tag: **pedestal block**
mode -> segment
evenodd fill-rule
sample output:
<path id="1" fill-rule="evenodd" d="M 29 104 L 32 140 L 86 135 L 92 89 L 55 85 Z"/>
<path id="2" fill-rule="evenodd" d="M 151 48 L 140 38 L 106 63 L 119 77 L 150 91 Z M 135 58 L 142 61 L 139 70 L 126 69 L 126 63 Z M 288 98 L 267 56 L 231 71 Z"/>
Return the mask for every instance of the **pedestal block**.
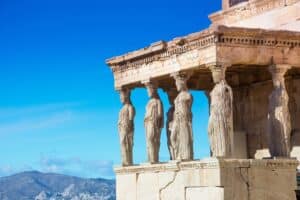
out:
<path id="1" fill-rule="evenodd" d="M 199 161 L 183 162 L 173 162 L 150 165 L 146 164 L 144 165 L 125 167 L 116 167 L 117 200 L 296 200 L 296 196 L 295 191 L 297 186 L 296 179 L 296 171 L 299 161 L 290 159 L 263 160 L 241 159 L 230 159 L 212 158 Z"/>

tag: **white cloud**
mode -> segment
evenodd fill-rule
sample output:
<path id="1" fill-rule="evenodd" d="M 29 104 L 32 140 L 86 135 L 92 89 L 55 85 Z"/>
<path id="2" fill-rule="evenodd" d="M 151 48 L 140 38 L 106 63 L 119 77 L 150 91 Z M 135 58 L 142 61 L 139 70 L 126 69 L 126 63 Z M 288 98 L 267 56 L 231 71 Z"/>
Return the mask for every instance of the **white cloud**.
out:
<path id="1" fill-rule="evenodd" d="M 72 120 L 73 119 L 73 115 L 71 111 L 63 111 L 61 112 L 49 114 L 47 116 L 37 117 L 33 117 L 30 119 L 23 119 L 15 121 L 10 122 L 0 123 L 0 134 L 10 134 L 15 133 L 26 132 L 43 129 L 57 126 L 63 124 Z"/>
<path id="2" fill-rule="evenodd" d="M 56 103 L 40 105 L 20 107 L 14 107 L 0 108 L 0 134 L 7 134 L 32 131 L 49 128 L 58 126 L 68 122 L 74 119 L 75 115 L 73 110 L 82 104 L 69 102 L 70 103 Z"/>
<path id="3" fill-rule="evenodd" d="M 17 168 L 11 165 L 4 165 L 6 164 L 0 166 L 0 177 L 7 176 L 22 172 L 27 171 L 37 170 L 46 173 L 56 173 L 74 176 L 89 178 L 114 178 L 113 166 L 113 162 L 108 160 L 86 160 L 76 157 L 71 158 L 67 158 L 51 156 L 41 156 L 39 162 L 35 163 L 35 167 L 31 166 L 25 165 L 21 167 Z"/>
<path id="4" fill-rule="evenodd" d="M 48 104 L 35 106 L 31 106 L 19 108 L 6 108 L 4 109 L 0 107 L 0 136 L 7 134 L 26 133 L 36 131 L 40 132 L 51 128 L 62 127 L 68 124 L 74 123 L 82 120 L 86 121 L 99 115 L 92 112 L 87 112 L 87 113 L 76 110 L 82 104 L 74 103 L 63 103 L 59 104 Z M 32 170 L 32 169 L 44 172 L 49 172 L 66 174 L 84 177 L 104 177 L 109 178 L 114 177 L 113 168 L 113 161 L 93 160 L 86 160 L 83 158 L 71 157 L 73 158 L 59 157 L 56 155 L 51 155 L 49 156 L 42 156 L 38 162 L 30 162 L 30 166 L 18 167 L 11 165 L 0 165 L 0 176 L 5 176 L 24 171 Z M 12 118 L 8 120 L 4 119 L 4 115 L 8 115 Z"/>
<path id="5" fill-rule="evenodd" d="M 0 121 L 3 117 L 3 119 L 19 117 L 33 115 L 44 113 L 53 112 L 57 112 L 57 111 L 69 109 L 77 106 L 81 105 L 81 104 L 73 102 L 65 102 L 61 103 L 53 103 L 37 105 L 31 105 L 19 107 L 0 107 Z"/>
<path id="6" fill-rule="evenodd" d="M 113 167 L 113 163 L 112 161 L 104 160 L 84 160 L 80 158 L 76 157 L 70 158 L 62 158 L 51 156 L 53 157 L 48 157 L 42 156 L 40 160 L 40 166 L 42 171 L 45 172 L 60 173 L 77 176 L 84 177 L 103 177 L 110 178 L 114 176 Z"/>

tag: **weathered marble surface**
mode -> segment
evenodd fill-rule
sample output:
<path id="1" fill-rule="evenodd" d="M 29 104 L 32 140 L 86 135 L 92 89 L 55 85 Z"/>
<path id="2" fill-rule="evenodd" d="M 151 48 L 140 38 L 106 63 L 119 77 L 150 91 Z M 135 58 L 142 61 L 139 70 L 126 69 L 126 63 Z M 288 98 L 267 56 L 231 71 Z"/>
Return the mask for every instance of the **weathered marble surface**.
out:
<path id="1" fill-rule="evenodd" d="M 170 156 L 170 160 L 174 160 L 176 159 L 174 147 L 176 141 L 171 141 L 172 123 L 173 125 L 175 107 L 174 105 L 174 101 L 178 94 L 177 90 L 175 89 L 170 89 L 166 91 L 167 93 L 170 105 L 170 107 L 167 113 L 166 127 L 167 143 Z M 175 139 L 174 137 L 173 139 Z"/>
<path id="2" fill-rule="evenodd" d="M 131 102 L 130 97 L 130 90 L 128 89 L 124 89 L 120 90 L 120 98 L 123 105 L 122 109 L 120 111 L 119 116 L 118 125 L 120 140 L 121 149 L 122 165 L 125 166 L 132 165 L 133 163 L 133 144 L 134 128 L 134 124 L 135 110 Z"/>
<path id="3" fill-rule="evenodd" d="M 206 159 L 201 161 L 181 162 L 172 162 L 160 164 L 115 168 L 117 187 L 117 200 L 197 200 L 201 199 L 210 200 L 296 200 L 295 192 L 296 186 L 296 168 L 299 161 L 286 159 L 278 160 L 258 160 L 236 159 Z"/>
<path id="4" fill-rule="evenodd" d="M 269 106 L 268 123 L 268 127 L 269 143 L 271 156 L 276 157 L 290 157 L 291 147 L 291 133 L 292 129 L 291 124 L 291 120 L 289 108 L 289 96 L 286 89 L 285 80 L 284 76 L 290 67 L 290 66 L 283 65 L 279 66 L 272 65 L 270 67 L 270 71 L 272 74 L 274 88 L 269 98 Z"/>
<path id="5" fill-rule="evenodd" d="M 192 118 L 192 114 L 191 109 L 193 101 L 193 97 L 188 91 L 186 83 L 190 75 L 184 74 L 176 74 L 175 76 L 176 86 L 179 93 L 176 98 L 174 104 L 174 118 L 172 123 L 171 134 L 171 143 L 174 152 L 174 156 L 176 160 L 192 160 L 194 152 L 193 151 L 193 141 Z"/>
<path id="6" fill-rule="evenodd" d="M 146 140 L 147 148 L 148 162 L 151 163 L 157 163 L 159 160 L 159 153 L 160 143 L 161 131 L 164 125 L 164 115 L 162 103 L 159 96 L 157 92 L 157 86 L 150 82 L 146 84 L 148 94 L 150 98 L 146 107 L 146 111 L 144 120 L 144 124 L 146 132 Z"/>
<path id="7" fill-rule="evenodd" d="M 212 71 L 214 81 L 216 84 L 212 91 L 210 93 L 210 114 L 208 127 L 208 131 L 210 142 L 211 151 L 213 157 L 231 157 L 233 154 L 233 146 L 234 148 L 233 139 L 234 135 L 233 134 L 233 96 L 231 87 L 227 83 L 225 79 L 225 73 L 226 67 L 220 68 L 213 68 Z"/>
<path id="8" fill-rule="evenodd" d="M 300 5 L 300 1 L 298 0 L 248 0 L 247 3 L 237 4 L 237 6 L 229 7 L 228 0 L 223 0 L 223 7 L 225 10 L 220 12 L 214 13 L 210 15 L 213 25 L 222 24 L 228 26 L 236 27 L 253 28 L 259 28 L 277 30 L 281 30 L 300 31 L 300 23 L 299 19 L 300 15 L 299 11 Z"/>

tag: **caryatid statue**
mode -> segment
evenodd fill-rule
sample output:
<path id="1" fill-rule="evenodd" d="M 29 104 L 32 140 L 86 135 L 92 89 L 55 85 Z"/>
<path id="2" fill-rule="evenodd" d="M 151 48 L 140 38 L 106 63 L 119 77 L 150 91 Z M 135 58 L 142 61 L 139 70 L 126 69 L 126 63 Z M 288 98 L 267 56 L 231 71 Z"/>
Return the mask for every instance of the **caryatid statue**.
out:
<path id="1" fill-rule="evenodd" d="M 208 127 L 208 131 L 210 142 L 212 157 L 231 157 L 233 153 L 233 95 L 231 87 L 227 83 L 225 79 L 225 70 L 227 69 L 221 66 L 216 66 L 211 69 L 215 85 L 213 89 L 210 93 L 210 114 Z"/>
<path id="2" fill-rule="evenodd" d="M 159 96 L 157 91 L 157 87 L 154 83 L 150 82 L 147 82 L 146 85 L 147 91 L 150 98 L 146 107 L 146 112 L 144 120 L 144 124 L 146 132 L 147 153 L 148 157 L 148 162 L 152 163 L 156 163 L 159 162 L 159 155 L 160 143 L 161 131 L 164 125 L 164 115 L 162 103 Z"/>
<path id="3" fill-rule="evenodd" d="M 175 110 L 174 101 L 178 94 L 177 90 L 174 88 L 166 90 L 168 97 L 170 105 L 170 107 L 167 113 L 166 130 L 167 142 L 170 155 L 170 160 L 175 160 L 176 158 L 175 156 L 173 147 L 175 146 L 174 142 L 175 141 L 171 141 L 171 134 L 172 126 L 174 118 L 174 112 Z M 173 142 L 173 144 L 171 143 Z"/>
<path id="4" fill-rule="evenodd" d="M 191 109 L 193 101 L 193 96 L 188 92 L 187 81 L 190 75 L 181 73 L 176 73 L 173 77 L 175 78 L 177 91 L 179 92 L 174 102 L 174 118 L 172 123 L 170 139 L 173 151 L 174 157 L 177 160 L 193 160 L 193 143 L 192 120 L 192 114 Z"/>
<path id="5" fill-rule="evenodd" d="M 123 104 L 123 106 L 120 112 L 119 113 L 119 118 L 118 125 L 120 140 L 121 147 L 122 163 L 123 166 L 128 166 L 133 164 L 133 156 L 132 154 L 133 144 L 134 124 L 135 110 L 131 102 L 130 97 L 130 90 L 124 88 L 120 90 L 120 99 Z"/>
<path id="6" fill-rule="evenodd" d="M 290 157 L 291 147 L 291 130 L 292 132 L 291 123 L 291 119 L 289 109 L 289 97 L 286 89 L 284 76 L 287 71 L 291 66 L 285 65 L 272 65 L 269 69 L 272 75 L 273 83 L 274 88 L 273 91 L 269 97 L 269 103 L 268 126 L 268 131 L 270 152 L 272 157 Z"/>

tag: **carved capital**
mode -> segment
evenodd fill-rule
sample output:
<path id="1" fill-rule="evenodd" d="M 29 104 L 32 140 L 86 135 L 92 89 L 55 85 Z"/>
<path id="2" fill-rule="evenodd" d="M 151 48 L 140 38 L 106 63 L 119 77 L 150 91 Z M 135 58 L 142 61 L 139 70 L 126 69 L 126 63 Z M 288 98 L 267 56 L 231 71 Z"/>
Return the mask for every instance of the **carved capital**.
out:
<path id="1" fill-rule="evenodd" d="M 179 92 L 183 91 L 187 91 L 188 90 L 187 83 L 188 79 L 191 77 L 192 73 L 190 72 L 177 72 L 172 74 L 171 73 L 171 77 L 173 77 L 175 79 L 177 91 Z"/>
<path id="2" fill-rule="evenodd" d="M 212 73 L 213 81 L 215 84 L 219 83 L 224 80 L 225 82 L 226 78 L 225 80 L 226 76 L 226 73 L 227 65 L 211 65 L 213 66 L 209 66 L 209 68 Z"/>
<path id="3" fill-rule="evenodd" d="M 115 87 L 116 91 L 120 92 L 125 91 L 129 91 L 129 92 L 134 88 L 123 86 L 121 86 L 116 88 Z"/>
<path id="4" fill-rule="evenodd" d="M 131 97 L 131 90 L 130 88 L 122 87 L 117 91 L 120 93 L 120 99 L 123 104 L 127 104 L 127 103 L 131 104 L 130 95 Z"/>
<path id="5" fill-rule="evenodd" d="M 142 84 L 146 86 L 146 88 L 151 88 L 156 90 L 158 88 L 158 84 L 157 81 L 151 80 L 152 79 L 149 79 L 141 81 Z"/>
<path id="6" fill-rule="evenodd" d="M 284 77 L 286 73 L 290 68 L 291 70 L 291 66 L 287 64 L 274 64 L 269 66 L 269 72 L 271 73 L 273 82 L 273 84 L 276 88 L 276 86 L 285 85 L 284 80 L 285 82 L 285 78 Z"/>
<path id="7" fill-rule="evenodd" d="M 171 76 L 172 77 L 176 80 L 181 79 L 179 80 L 184 80 L 186 81 L 192 76 L 193 72 L 189 72 L 191 71 L 187 72 L 180 71 L 178 72 L 172 73 Z"/>

